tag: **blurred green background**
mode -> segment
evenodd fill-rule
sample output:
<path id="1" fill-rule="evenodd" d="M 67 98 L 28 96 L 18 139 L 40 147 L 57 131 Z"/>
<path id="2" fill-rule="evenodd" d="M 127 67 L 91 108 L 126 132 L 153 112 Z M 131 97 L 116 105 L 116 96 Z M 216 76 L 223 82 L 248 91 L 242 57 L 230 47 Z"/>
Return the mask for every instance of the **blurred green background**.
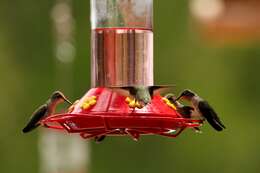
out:
<path id="1" fill-rule="evenodd" d="M 148 173 L 169 172 L 218 173 L 242 173 L 246 172 L 255 173 L 260 171 L 259 127 L 260 80 L 259 81 L 260 49 L 259 42 L 233 45 L 217 46 L 202 40 L 192 24 L 189 14 L 188 1 L 176 0 L 154 1 L 154 58 L 155 80 L 157 84 L 177 84 L 176 93 L 187 87 L 195 91 L 208 100 L 216 109 L 227 127 L 225 131 L 220 133 L 216 132 L 206 124 L 202 129 L 204 134 L 196 134 L 191 130 L 187 130 L 175 139 L 166 138 L 158 136 L 145 136 L 137 143 L 126 137 L 118 138 L 107 138 L 100 146 L 91 141 L 91 161 L 88 173 L 120 172 L 129 173 L 137 172 Z M 0 119 L 0 173 L 33 173 L 38 172 L 39 163 L 37 145 L 38 133 L 36 132 L 26 135 L 22 134 L 21 130 L 33 110 L 48 97 L 51 92 L 57 89 L 55 83 L 56 69 L 55 65 L 53 28 L 50 16 L 50 12 L 54 3 L 52 0 L 36 1 L 30 0 L 24 1 L 12 0 L 14 1 L 0 0 L 0 81 L 1 85 L 0 96 Z M 72 65 L 73 90 L 68 97 L 74 100 L 81 97 L 90 86 L 90 35 L 89 0 L 74 0 L 72 4 L 73 15 L 75 19 L 75 35 L 76 57 L 75 61 Z M 60 86 L 58 89 L 65 90 L 66 86 Z"/>

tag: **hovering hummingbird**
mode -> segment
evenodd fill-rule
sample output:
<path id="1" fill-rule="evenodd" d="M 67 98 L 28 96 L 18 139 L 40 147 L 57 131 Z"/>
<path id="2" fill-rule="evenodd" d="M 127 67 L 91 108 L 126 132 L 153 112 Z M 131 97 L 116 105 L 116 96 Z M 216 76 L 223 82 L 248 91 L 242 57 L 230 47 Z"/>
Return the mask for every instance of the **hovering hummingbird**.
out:
<path id="1" fill-rule="evenodd" d="M 197 94 L 190 90 L 186 89 L 187 90 L 184 90 L 176 100 L 183 99 L 191 102 L 191 103 L 195 109 L 202 117 L 206 119 L 211 126 L 216 130 L 218 131 L 222 131 L 225 127 L 226 128 L 222 122 L 221 121 L 217 114 L 214 110 L 208 103 L 208 102 L 197 95 Z"/>
<path id="2" fill-rule="evenodd" d="M 169 103 L 171 103 L 176 107 L 176 111 L 180 114 L 185 118 L 192 118 L 192 115 L 194 111 L 194 108 L 193 107 L 184 105 L 177 101 L 175 95 L 171 93 L 167 94 L 166 96 L 163 96 L 171 102 Z M 192 128 L 196 131 L 194 132 L 201 132 L 199 128 L 197 127 Z"/>
<path id="3" fill-rule="evenodd" d="M 159 94 L 164 91 L 169 89 L 171 87 L 169 86 L 149 86 L 138 85 L 134 86 L 130 86 L 114 87 L 108 87 L 122 95 L 126 96 L 127 97 L 131 97 L 129 98 L 134 99 L 139 102 L 139 104 L 143 107 L 147 105 L 147 104 L 151 102 L 153 96 L 157 94 Z"/>
<path id="4" fill-rule="evenodd" d="M 37 109 L 36 110 L 32 115 L 29 121 L 22 131 L 25 133 L 29 132 L 36 128 L 40 125 L 40 120 L 49 115 L 53 114 L 57 105 L 65 101 L 69 103 L 70 104 L 72 104 L 64 95 L 63 93 L 59 91 L 55 91 L 51 96 L 46 102 L 46 103 L 42 105 Z"/>

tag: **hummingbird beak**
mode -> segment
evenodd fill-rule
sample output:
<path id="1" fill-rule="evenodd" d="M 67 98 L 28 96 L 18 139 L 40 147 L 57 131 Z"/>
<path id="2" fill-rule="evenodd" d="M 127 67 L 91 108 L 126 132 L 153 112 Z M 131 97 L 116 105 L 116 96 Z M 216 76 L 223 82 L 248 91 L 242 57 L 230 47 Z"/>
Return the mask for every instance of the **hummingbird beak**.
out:
<path id="1" fill-rule="evenodd" d="M 65 101 L 71 105 L 73 104 L 68 100 L 68 99 L 64 97 L 64 101 Z"/>
<path id="2" fill-rule="evenodd" d="M 179 97 L 174 100 L 177 101 L 183 96 L 181 94 Z"/>

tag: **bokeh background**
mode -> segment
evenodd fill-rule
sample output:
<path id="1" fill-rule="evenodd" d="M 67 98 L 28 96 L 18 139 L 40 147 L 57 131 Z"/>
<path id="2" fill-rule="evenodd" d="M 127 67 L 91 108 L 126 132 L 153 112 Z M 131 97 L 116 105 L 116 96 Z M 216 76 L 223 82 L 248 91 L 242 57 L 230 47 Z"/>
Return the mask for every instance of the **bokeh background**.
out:
<path id="1" fill-rule="evenodd" d="M 154 1 L 154 70 L 156 84 L 177 84 L 176 93 L 185 88 L 189 88 L 195 91 L 208 100 L 214 106 L 228 128 L 220 133 L 216 132 L 206 124 L 202 128 L 203 134 L 196 134 L 191 130 L 187 130 L 175 140 L 158 136 L 145 136 L 137 143 L 126 137 L 107 138 L 102 144 L 89 143 L 90 153 L 90 162 L 86 172 L 92 173 L 117 172 L 131 173 L 136 172 L 148 173 L 171 172 L 186 173 L 190 172 L 197 173 L 207 172 L 214 173 L 242 173 L 246 172 L 255 173 L 260 172 L 260 138 L 258 133 L 260 129 L 259 123 L 260 83 L 259 77 L 260 71 L 260 42 L 256 40 L 252 41 L 243 41 L 220 44 L 203 36 L 198 26 L 191 16 L 189 1 L 175 0 L 166 0 L 162 1 Z M 64 91 L 72 101 L 79 98 L 90 88 L 90 31 L 89 0 L 76 0 L 70 2 L 74 23 L 74 36 L 73 43 L 75 50 L 75 59 L 69 63 L 57 63 L 55 52 L 55 34 L 51 14 L 55 1 L 51 0 L 37 1 L 32 0 L 22 1 L 14 0 L 10 1 L 0 0 L 0 97 L 0 128 L 0 173 L 34 173 L 39 172 L 40 163 L 38 148 L 39 131 L 24 135 L 21 131 L 31 113 L 38 105 L 46 100 L 52 91 L 58 89 Z M 57 83 L 57 78 L 63 75 L 62 70 L 68 81 L 63 85 Z"/>

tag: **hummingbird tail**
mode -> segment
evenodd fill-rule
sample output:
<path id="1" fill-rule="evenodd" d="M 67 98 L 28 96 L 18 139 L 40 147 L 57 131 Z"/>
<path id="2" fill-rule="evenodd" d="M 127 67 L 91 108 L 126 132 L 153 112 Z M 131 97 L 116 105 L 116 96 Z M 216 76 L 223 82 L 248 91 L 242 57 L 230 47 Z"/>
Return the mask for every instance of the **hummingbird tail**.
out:
<path id="1" fill-rule="evenodd" d="M 217 122 L 224 130 L 226 128 L 224 124 L 218 119 Z"/>
<path id="2" fill-rule="evenodd" d="M 22 129 L 23 133 L 27 133 L 33 130 L 39 126 L 40 124 L 33 125 L 33 126 L 29 124 L 24 128 L 23 127 L 23 131 Z"/>
<path id="3" fill-rule="evenodd" d="M 219 123 L 212 119 L 207 119 L 208 123 L 216 130 L 219 131 L 221 131 L 225 128 L 223 127 L 219 124 Z"/>

